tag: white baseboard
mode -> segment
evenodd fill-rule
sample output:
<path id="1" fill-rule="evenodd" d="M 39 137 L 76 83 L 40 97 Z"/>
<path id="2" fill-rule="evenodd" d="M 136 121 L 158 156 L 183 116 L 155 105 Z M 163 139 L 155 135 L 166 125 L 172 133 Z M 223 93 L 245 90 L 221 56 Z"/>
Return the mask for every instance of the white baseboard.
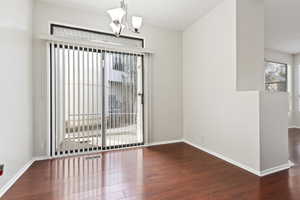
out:
<path id="1" fill-rule="evenodd" d="M 187 140 L 184 140 L 184 142 L 198 149 L 214 156 L 223 160 L 232 164 L 249 172 L 258 176 L 260 176 L 260 172 L 259 171 L 247 166 L 236 161 L 226 157 L 223 155 L 212 151 L 200 146 L 193 143 Z"/>
<path id="2" fill-rule="evenodd" d="M 230 163 L 254 174 L 258 176 L 264 176 L 268 175 L 281 171 L 285 170 L 295 165 L 294 164 L 294 163 L 290 161 L 286 164 L 281 165 L 273 168 L 261 171 L 261 172 L 249 167 L 242 164 L 226 157 L 222 155 L 211 151 L 207 149 L 194 144 L 186 140 L 171 140 L 173 141 L 169 141 L 153 143 L 146 145 L 143 146 L 145 147 L 156 146 L 160 145 L 177 143 L 184 142 L 188 144 L 205 152 L 217 157 Z M 37 161 L 39 161 L 52 159 L 54 159 L 48 156 L 38 156 L 40 157 L 35 157 L 32 162 Z"/>
<path id="3" fill-rule="evenodd" d="M 40 161 L 52 159 L 50 156 L 38 156 L 34 158 L 34 161 Z"/>
<path id="4" fill-rule="evenodd" d="M 209 150 L 205 148 L 198 145 L 196 145 L 189 141 L 185 140 L 171 140 L 173 141 L 168 141 L 152 143 L 144 145 L 144 147 L 148 147 L 153 146 L 168 144 L 179 143 L 183 142 L 192 146 L 207 153 L 212 155 L 232 164 L 245 170 L 258 176 L 264 176 L 272 174 L 280 171 L 285 170 L 293 166 L 293 163 L 289 161 L 289 163 L 285 164 L 269 169 L 261 171 L 261 172 L 231 159 L 226 157 L 223 155 Z M 40 156 L 34 158 L 23 166 L 15 175 L 15 176 L 8 181 L 0 190 L 0 199 L 9 189 L 26 171 L 33 163 L 33 162 L 38 161 L 52 159 L 51 157 L 47 156 Z"/>
<path id="5" fill-rule="evenodd" d="M 296 165 L 291 161 L 289 159 L 288 163 L 289 161 L 289 166 L 292 167 Z"/>
<path id="6" fill-rule="evenodd" d="M 146 144 L 143 146 L 147 147 L 161 145 L 168 144 L 179 143 L 184 142 L 182 139 L 180 140 L 173 140 L 169 141 L 157 142 Z"/>
<path id="7" fill-rule="evenodd" d="M 275 173 L 288 169 L 291 167 L 290 163 L 285 163 L 287 164 L 280 165 L 273 168 L 267 169 L 260 172 L 260 176 L 263 177 L 261 176 L 265 176 Z"/>
<path id="8" fill-rule="evenodd" d="M 35 160 L 33 159 L 28 162 L 20 169 L 18 171 L 2 188 L 0 188 L 0 199 L 13 185 L 26 171 L 33 163 Z"/>
<path id="9" fill-rule="evenodd" d="M 26 171 L 33 163 L 33 162 L 38 161 L 53 159 L 52 157 L 46 156 L 39 156 L 35 157 L 23 166 L 1 189 L 0 187 L 0 199 L 13 185 Z M 143 146 L 145 147 L 154 146 L 167 144 L 178 143 L 183 142 L 183 140 L 171 140 L 173 141 L 168 141 L 153 143 L 147 144 Z M 137 147 L 133 147 L 131 148 L 135 148 Z"/>
<path id="10" fill-rule="evenodd" d="M 173 140 L 169 141 L 157 142 L 155 143 L 145 144 L 141 146 L 137 146 L 127 147 L 119 149 L 114 149 L 102 150 L 90 152 L 79 153 L 75 155 L 69 155 L 70 156 L 86 156 L 90 154 L 101 153 L 106 152 L 110 152 L 122 150 L 128 150 L 137 148 L 142 147 L 147 147 L 161 145 L 167 144 L 178 143 L 183 142 L 183 140 Z M 38 156 L 34 158 L 35 161 L 39 161 L 48 160 L 56 158 L 60 158 L 68 156 L 68 155 L 64 155 L 60 156 L 53 157 L 47 156 Z"/>
<path id="11" fill-rule="evenodd" d="M 287 128 L 291 129 L 300 129 L 300 127 L 298 126 L 292 126 Z"/>
<path id="12" fill-rule="evenodd" d="M 120 149 L 123 150 L 128 150 L 140 147 L 147 147 L 161 145 L 167 144 L 178 143 L 183 142 L 183 140 L 173 140 L 169 141 L 159 142 L 147 144 L 140 146 L 127 147 Z M 119 149 L 107 149 L 109 150 L 104 150 L 92 152 L 86 153 L 88 152 L 81 153 L 74 155 L 69 155 L 72 156 L 78 156 L 83 155 L 81 156 L 86 156 L 90 154 L 100 153 L 104 152 L 115 151 L 121 150 Z M 38 156 L 34 158 L 34 161 L 39 161 L 48 160 L 56 158 L 59 158 L 67 156 L 68 155 L 64 155 L 60 156 L 53 157 L 47 156 Z"/>
<path id="13" fill-rule="evenodd" d="M 238 162 L 229 158 L 228 158 L 221 154 L 217 153 L 195 144 L 189 141 L 185 140 L 184 141 L 184 142 L 196 148 L 214 156 L 232 164 L 249 172 L 256 175 L 261 177 L 275 173 L 281 171 L 288 169 L 292 166 L 292 162 L 291 164 L 290 162 L 276 167 L 261 171 L 257 170 L 245 165 Z"/>

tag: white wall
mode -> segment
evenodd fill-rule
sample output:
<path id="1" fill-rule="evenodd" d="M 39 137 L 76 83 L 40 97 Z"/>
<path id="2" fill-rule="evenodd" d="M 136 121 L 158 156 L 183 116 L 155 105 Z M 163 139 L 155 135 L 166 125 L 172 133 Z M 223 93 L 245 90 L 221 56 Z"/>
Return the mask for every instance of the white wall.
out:
<path id="1" fill-rule="evenodd" d="M 289 102 L 289 114 L 288 112 L 289 127 L 293 127 L 295 123 L 294 122 L 294 115 L 295 109 L 294 105 L 296 102 L 294 98 L 295 77 L 295 71 L 293 55 L 287 53 L 281 52 L 274 50 L 269 49 L 265 49 L 265 59 L 269 61 L 272 61 L 287 64 L 288 66 L 288 82 Z"/>
<path id="2" fill-rule="evenodd" d="M 288 164 L 288 146 L 287 142 L 288 112 L 287 93 L 277 94 L 269 94 L 259 91 L 263 88 L 264 64 L 264 47 L 263 42 L 264 32 L 263 23 L 259 22 L 259 16 L 263 17 L 263 0 L 225 0 L 205 16 L 189 27 L 183 34 L 183 125 L 184 139 L 192 143 L 234 163 L 254 173 L 261 174 L 264 170 Z M 250 27 L 255 28 L 257 32 L 254 37 L 246 31 L 243 24 L 252 23 Z M 255 7 L 259 13 L 253 19 L 249 20 Z M 254 43 L 246 47 L 249 41 Z M 240 91 L 242 90 L 257 90 L 255 91 Z"/>
<path id="3" fill-rule="evenodd" d="M 198 145 L 225 156 L 255 170 L 260 170 L 259 153 L 259 92 L 237 92 L 236 89 L 236 50 L 236 2 L 231 0 L 226 0 L 219 5 L 204 17 L 200 19 L 183 33 L 183 122 L 184 138 Z"/>
<path id="4" fill-rule="evenodd" d="M 264 5 L 263 0 L 241 0 L 237 2 L 236 9 L 237 18 L 236 16 L 237 42 L 237 90 L 240 91 L 258 90 L 263 91 L 264 89 L 264 69 L 261 67 L 264 66 Z"/>
<path id="5" fill-rule="evenodd" d="M 153 49 L 155 53 L 153 59 L 153 67 L 150 71 L 152 74 L 152 131 L 150 137 L 150 142 L 157 142 L 182 139 L 182 124 L 181 79 L 182 51 L 182 33 L 148 25 L 144 25 L 140 37 L 145 38 L 147 48 Z M 79 10 L 73 8 L 61 7 L 42 2 L 36 1 L 34 11 L 34 35 L 36 36 L 49 33 L 49 22 L 54 22 L 87 28 L 97 30 L 110 32 L 109 25 L 109 18 L 98 14 Z M 47 76 L 46 71 L 47 63 L 46 65 L 45 50 L 46 48 L 41 41 L 35 39 L 34 44 L 34 59 L 35 89 L 35 128 L 35 155 L 45 155 L 47 151 L 47 142 L 48 132 L 46 124 L 47 120 L 46 105 L 48 99 L 46 81 Z"/>
<path id="6" fill-rule="evenodd" d="M 276 50 L 266 49 L 265 50 L 265 59 L 269 61 L 272 61 L 281 63 L 285 63 L 289 65 L 290 66 L 294 65 L 293 64 L 293 55 L 291 54 L 286 53 L 277 51 Z"/>
<path id="7" fill-rule="evenodd" d="M 261 171 L 266 170 L 278 166 L 287 164 L 289 156 L 288 145 L 288 93 L 280 92 L 276 93 L 260 92 L 260 126 L 261 164 Z"/>
<path id="8" fill-rule="evenodd" d="M 0 189 L 6 183 L 28 162 L 32 159 L 32 99 L 32 25 L 32 4 L 31 0 L 9 0 L 1 3 L 0 22 L 0 30 L 1 34 L 0 41 L 0 58 L 1 62 L 0 83 L 1 98 L 0 99 L 0 108 L 1 112 L 0 117 L 1 124 L 0 153 L 0 163 L 5 164 L 5 169 L 4 176 L 0 178 Z"/>

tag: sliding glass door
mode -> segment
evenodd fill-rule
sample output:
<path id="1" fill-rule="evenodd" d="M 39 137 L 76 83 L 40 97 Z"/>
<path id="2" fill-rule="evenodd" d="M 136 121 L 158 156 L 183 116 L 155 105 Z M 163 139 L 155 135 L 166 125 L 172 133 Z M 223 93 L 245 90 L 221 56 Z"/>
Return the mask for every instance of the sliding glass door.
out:
<path id="1" fill-rule="evenodd" d="M 121 53 L 107 52 L 105 54 L 105 95 L 105 115 L 106 119 L 105 146 L 114 148 L 136 144 L 137 145 L 143 143 L 142 124 L 142 114 L 143 110 L 142 105 L 142 96 L 143 91 L 142 84 L 142 56 Z"/>
<path id="2" fill-rule="evenodd" d="M 51 71 L 50 69 L 51 83 L 50 89 L 51 97 L 50 101 L 51 107 L 51 151 L 53 156 L 66 155 L 79 153 L 90 152 L 141 145 L 144 143 L 143 132 L 143 56 L 124 52 L 110 51 L 82 46 L 52 42 L 50 45 L 51 59 Z"/>

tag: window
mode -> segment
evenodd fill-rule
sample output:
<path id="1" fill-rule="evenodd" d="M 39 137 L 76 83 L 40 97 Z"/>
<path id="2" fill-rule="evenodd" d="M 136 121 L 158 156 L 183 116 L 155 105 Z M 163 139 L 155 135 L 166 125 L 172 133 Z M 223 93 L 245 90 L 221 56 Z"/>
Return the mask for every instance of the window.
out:
<path id="1" fill-rule="evenodd" d="M 109 113 L 119 113 L 120 111 L 121 106 L 121 102 L 118 100 L 117 95 L 109 95 L 108 105 L 109 111 Z"/>
<path id="2" fill-rule="evenodd" d="M 50 29 L 53 36 L 63 39 L 67 39 L 67 42 L 51 41 L 49 47 L 51 68 L 50 69 L 50 108 L 51 112 L 49 112 L 51 141 L 51 155 L 55 156 L 69 154 L 84 152 L 89 152 L 114 148 L 121 148 L 131 146 L 138 146 L 144 144 L 143 121 L 143 54 L 126 52 L 122 46 L 133 48 L 143 48 L 144 44 L 144 40 L 142 39 L 124 36 L 116 37 L 112 34 L 57 25 L 51 25 Z M 104 43 L 114 47 L 109 50 L 96 45 L 85 44 L 86 40 L 90 43 Z"/>
<path id="3" fill-rule="evenodd" d="M 265 64 L 265 90 L 271 92 L 287 92 L 287 64 L 273 62 L 271 61 L 266 61 Z"/>
<path id="4" fill-rule="evenodd" d="M 117 55 L 113 55 L 113 62 L 112 66 L 113 64 L 113 69 L 115 70 L 124 72 L 125 68 L 124 70 L 124 57 L 120 56 L 122 55 L 115 54 Z"/>
<path id="5" fill-rule="evenodd" d="M 123 46 L 127 47 L 140 48 L 144 48 L 144 39 L 135 37 L 125 36 L 115 37 L 115 35 L 110 33 L 96 31 L 73 27 L 55 24 L 51 24 L 50 29 L 50 34 L 55 36 L 72 39 L 80 39 L 85 41 L 103 43 L 110 45 Z"/>

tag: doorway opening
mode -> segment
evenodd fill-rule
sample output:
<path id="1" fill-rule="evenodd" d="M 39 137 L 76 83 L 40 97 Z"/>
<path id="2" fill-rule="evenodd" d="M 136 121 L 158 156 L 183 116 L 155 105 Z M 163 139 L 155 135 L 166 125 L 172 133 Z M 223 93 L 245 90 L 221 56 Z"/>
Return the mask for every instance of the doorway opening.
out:
<path id="1" fill-rule="evenodd" d="M 143 55 L 113 51 L 109 51 L 97 48 L 91 48 L 86 46 L 52 42 L 50 45 L 51 57 L 51 68 L 50 73 L 51 87 L 50 91 L 51 95 L 51 152 L 52 156 L 57 156 L 119 148 L 142 145 L 144 144 L 143 123 Z"/>

